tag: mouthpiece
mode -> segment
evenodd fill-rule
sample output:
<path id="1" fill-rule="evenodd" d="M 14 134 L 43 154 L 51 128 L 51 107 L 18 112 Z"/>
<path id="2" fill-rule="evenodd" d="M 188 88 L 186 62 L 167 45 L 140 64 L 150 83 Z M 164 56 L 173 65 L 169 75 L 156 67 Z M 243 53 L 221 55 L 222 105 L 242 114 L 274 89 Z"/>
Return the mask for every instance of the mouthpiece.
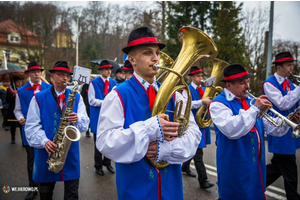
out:
<path id="1" fill-rule="evenodd" d="M 160 65 L 156 63 L 156 64 L 153 65 L 153 69 L 157 70 L 158 69 L 162 68 Z"/>

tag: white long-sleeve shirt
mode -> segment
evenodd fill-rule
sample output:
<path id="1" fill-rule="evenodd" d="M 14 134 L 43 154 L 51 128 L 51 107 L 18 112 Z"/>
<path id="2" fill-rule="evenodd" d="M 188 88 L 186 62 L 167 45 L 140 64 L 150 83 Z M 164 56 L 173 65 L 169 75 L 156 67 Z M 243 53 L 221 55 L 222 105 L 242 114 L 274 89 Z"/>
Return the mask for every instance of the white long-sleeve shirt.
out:
<path id="1" fill-rule="evenodd" d="M 97 99 L 95 95 L 95 89 L 91 81 L 89 84 L 88 92 L 88 96 L 89 104 L 92 106 L 97 107 L 101 107 L 102 104 L 104 100 Z M 100 75 L 99 77 L 103 80 L 104 83 L 106 80 L 109 81 L 109 78 L 106 79 L 104 78 Z"/>
<path id="2" fill-rule="evenodd" d="M 44 148 L 45 144 L 49 141 L 50 141 L 47 137 L 45 132 L 42 127 L 40 116 L 40 110 L 36 100 L 34 96 L 30 103 L 28 111 L 27 118 L 25 126 L 25 132 L 26 138 L 30 146 L 36 148 Z M 80 97 L 77 113 L 78 118 L 77 122 L 73 124 L 80 132 L 84 132 L 88 130 L 89 120 L 89 119 L 87 115 L 84 103 L 81 96 Z M 57 95 L 58 96 L 66 91 L 61 92 L 55 91 Z M 61 109 L 63 105 L 62 103 L 61 103 L 60 104 Z"/>
<path id="3" fill-rule="evenodd" d="M 295 85 L 296 88 L 292 91 L 288 91 L 287 95 L 283 96 L 280 90 L 278 90 L 275 86 L 268 82 L 267 82 L 263 84 L 263 88 L 265 93 L 269 98 L 270 100 L 279 110 L 284 111 L 289 109 L 295 105 L 300 99 L 300 86 L 297 86 Z M 276 72 L 274 75 L 279 84 L 282 84 L 285 79 L 286 78 L 279 76 Z"/>
<path id="4" fill-rule="evenodd" d="M 25 119 L 24 115 L 23 115 L 21 107 L 20 100 L 18 93 L 17 92 L 15 102 L 15 106 L 14 113 L 17 120 L 19 120 L 23 118 Z M 38 92 L 40 92 L 40 90 L 38 87 L 34 92 L 34 94 Z M 29 81 L 29 82 L 31 86 L 31 88 L 34 84 L 33 82 Z M 42 82 L 41 79 L 39 83 L 41 86 Z"/>
<path id="5" fill-rule="evenodd" d="M 150 142 L 154 141 L 158 141 L 159 151 L 156 162 L 164 160 L 171 164 L 179 164 L 184 162 L 193 157 L 200 142 L 201 138 L 201 133 L 195 122 L 192 112 L 190 112 L 190 119 L 188 128 L 185 133 L 181 138 L 176 138 L 172 141 L 169 142 L 163 139 L 163 136 L 159 121 L 158 116 L 154 116 L 144 121 L 139 121 L 132 124 L 126 129 L 123 128 L 124 122 L 125 121 L 123 108 L 118 95 L 114 89 L 106 96 L 101 109 L 98 124 L 96 145 L 99 151 L 103 153 L 107 157 L 119 163 L 132 163 L 141 160 L 146 154 Z M 134 72 L 134 75 L 147 91 L 150 84 L 144 80 Z M 177 92 L 176 95 L 176 101 L 181 98 L 184 103 L 184 108 L 186 103 L 181 94 Z M 158 88 L 155 80 L 153 86 L 157 90 Z M 183 114 L 185 109 L 182 109 L 182 114 Z"/>
<path id="6" fill-rule="evenodd" d="M 238 115 L 234 115 L 231 109 L 226 106 L 222 103 L 217 101 L 211 103 L 209 108 L 211 117 L 213 122 L 218 128 L 227 138 L 232 139 L 237 139 L 249 133 L 253 126 L 255 125 L 257 114 L 260 113 L 260 109 L 257 106 L 253 105 L 246 111 L 240 108 Z M 264 118 L 263 120 L 264 129 L 266 133 L 275 136 L 281 136 L 287 133 L 290 127 L 285 123 L 284 123 L 282 128 L 278 128 L 272 125 Z M 224 89 L 227 101 L 232 101 L 236 96 L 226 89 Z M 282 119 L 278 119 L 280 123 Z"/>
<path id="7" fill-rule="evenodd" d="M 202 107 L 202 99 L 198 100 L 196 100 L 192 101 L 191 109 L 198 109 L 201 105 Z M 184 90 L 182 91 L 182 95 L 186 100 L 188 97 L 187 92 Z M 191 83 L 192 86 L 196 91 L 198 86 L 192 82 Z"/>

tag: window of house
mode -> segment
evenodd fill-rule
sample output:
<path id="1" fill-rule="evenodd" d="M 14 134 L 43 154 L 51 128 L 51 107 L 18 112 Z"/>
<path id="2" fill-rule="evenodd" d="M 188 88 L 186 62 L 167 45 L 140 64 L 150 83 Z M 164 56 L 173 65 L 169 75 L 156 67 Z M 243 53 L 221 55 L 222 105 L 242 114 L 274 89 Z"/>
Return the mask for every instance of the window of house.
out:
<path id="1" fill-rule="evenodd" d="M 6 51 L 6 55 L 7 61 L 11 61 L 11 52 L 10 51 Z"/>

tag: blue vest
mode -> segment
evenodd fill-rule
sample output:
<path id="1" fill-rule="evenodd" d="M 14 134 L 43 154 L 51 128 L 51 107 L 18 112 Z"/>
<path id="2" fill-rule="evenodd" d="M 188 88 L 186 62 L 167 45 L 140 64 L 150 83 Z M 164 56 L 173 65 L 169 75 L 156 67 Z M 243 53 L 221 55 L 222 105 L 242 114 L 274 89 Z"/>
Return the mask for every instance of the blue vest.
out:
<path id="1" fill-rule="evenodd" d="M 229 139 L 219 130 L 215 124 L 214 125 L 216 136 L 217 148 L 216 152 L 217 156 L 217 161 L 218 191 L 220 199 L 225 200 L 264 200 L 264 194 L 266 183 L 266 174 L 265 155 L 264 138 L 263 121 L 256 117 L 256 121 L 255 125 L 257 128 L 259 136 L 254 132 L 255 133 L 250 132 L 244 136 L 238 139 Z M 242 106 L 240 102 L 236 100 L 230 102 L 226 100 L 225 93 L 224 91 L 214 99 L 213 102 L 220 102 L 232 110 L 233 115 L 238 115 Z M 260 147 L 258 144 L 258 136 L 261 142 Z M 249 105 L 250 100 L 246 99 Z"/>
<path id="2" fill-rule="evenodd" d="M 211 144 L 211 133 L 210 126 L 209 126 L 205 128 L 199 128 L 202 134 L 201 141 L 198 147 L 199 148 L 206 148 L 207 143 L 208 144 Z M 200 96 L 199 92 L 190 84 L 189 87 L 192 97 L 192 101 L 196 101 L 201 99 Z M 192 109 L 192 113 L 194 114 L 194 118 L 195 117 L 198 110 L 199 109 Z M 202 88 L 205 92 L 205 87 L 203 87 Z"/>
<path id="3" fill-rule="evenodd" d="M 65 181 L 74 180 L 80 178 L 80 169 L 79 146 L 79 142 L 77 141 L 71 144 L 63 169 L 59 173 L 55 173 L 48 170 L 48 165 L 47 161 L 48 159 L 48 155 L 45 149 L 39 149 L 35 148 L 34 156 L 33 179 L 34 181 L 43 183 L 44 182 L 50 182 Z M 57 132 L 59 126 L 61 114 L 59 110 L 57 102 L 53 96 L 51 92 L 51 88 L 40 92 L 35 95 L 40 111 L 40 116 L 42 127 L 45 132 L 47 138 L 52 141 Z M 76 92 L 74 105 L 73 112 L 77 113 L 78 108 L 79 96 Z M 70 89 L 66 89 L 66 97 L 65 101 L 66 103 L 71 91 Z"/>
<path id="4" fill-rule="evenodd" d="M 23 116 L 27 119 L 27 115 L 30 102 L 34 94 L 33 91 L 33 89 L 27 89 L 31 87 L 32 87 L 28 81 L 25 85 L 18 89 L 18 93 Z M 25 127 L 25 125 L 22 125 L 22 131 L 23 145 L 29 145 L 25 136 L 25 131 L 24 133 Z M 45 90 L 46 89 L 51 87 L 51 85 L 46 83 L 42 81 L 41 87 L 41 91 Z"/>
<path id="5" fill-rule="evenodd" d="M 95 134 L 97 133 L 97 128 L 100 111 L 101 107 L 90 106 L 90 124 L 91 132 Z M 97 99 L 104 100 L 104 99 L 106 95 L 104 95 L 104 83 L 101 77 L 97 77 L 99 78 L 94 79 L 91 81 L 94 87 L 95 93 L 95 98 Z M 108 91 L 109 93 L 112 89 L 117 83 L 114 79 L 110 78 L 109 79 L 109 91 Z"/>
<path id="6" fill-rule="evenodd" d="M 296 139 L 295 140 L 292 136 L 292 129 L 290 128 L 288 132 L 286 134 L 281 137 L 277 137 L 269 135 L 268 136 L 268 148 L 269 152 L 279 154 L 287 154 L 292 155 L 296 154 L 296 149 L 300 147 L 300 138 Z M 281 92 L 283 96 L 287 95 L 287 91 L 283 90 L 282 85 L 280 85 L 276 79 L 276 77 L 272 75 L 271 77 L 266 80 L 263 84 L 266 82 L 268 82 L 275 86 Z M 273 108 L 273 109 L 280 113 L 282 115 L 286 117 L 298 107 L 298 103 L 297 103 L 291 108 L 287 110 L 283 111 L 279 110 L 272 102 Z M 295 87 L 292 82 L 289 80 L 291 86 L 290 89 L 294 91 Z M 264 90 L 263 93 L 264 95 Z"/>
<path id="7" fill-rule="evenodd" d="M 119 163 L 115 163 L 116 169 L 116 180 L 118 196 L 118 200 L 139 200 L 142 198 L 146 200 L 154 200 L 158 199 L 158 172 L 161 174 L 162 199 L 183 199 L 182 181 L 181 164 L 173 164 L 161 169 L 157 172 L 155 168 L 150 165 L 149 161 L 145 158 L 140 160 L 140 161 L 128 164 Z M 138 121 L 144 121 L 151 117 L 152 112 L 149 107 L 149 100 L 144 88 L 133 75 L 132 78 L 124 82 L 115 89 L 118 93 L 123 104 L 124 112 L 125 116 L 124 129 L 129 128 L 130 125 Z M 166 109 L 174 111 L 175 106 L 174 94 Z M 168 113 L 170 121 L 173 119 L 173 115 Z M 161 85 L 157 82 L 159 86 Z"/>

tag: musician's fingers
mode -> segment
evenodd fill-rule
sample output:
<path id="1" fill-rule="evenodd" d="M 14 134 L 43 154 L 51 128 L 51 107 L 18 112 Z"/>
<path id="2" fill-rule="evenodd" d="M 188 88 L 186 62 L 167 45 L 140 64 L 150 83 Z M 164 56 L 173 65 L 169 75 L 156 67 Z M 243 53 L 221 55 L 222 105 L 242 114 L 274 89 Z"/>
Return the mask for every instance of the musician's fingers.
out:
<path id="1" fill-rule="evenodd" d="M 169 141 L 171 141 L 175 139 L 175 137 L 171 137 L 167 136 L 168 137 L 164 137 L 164 140 Z"/>

